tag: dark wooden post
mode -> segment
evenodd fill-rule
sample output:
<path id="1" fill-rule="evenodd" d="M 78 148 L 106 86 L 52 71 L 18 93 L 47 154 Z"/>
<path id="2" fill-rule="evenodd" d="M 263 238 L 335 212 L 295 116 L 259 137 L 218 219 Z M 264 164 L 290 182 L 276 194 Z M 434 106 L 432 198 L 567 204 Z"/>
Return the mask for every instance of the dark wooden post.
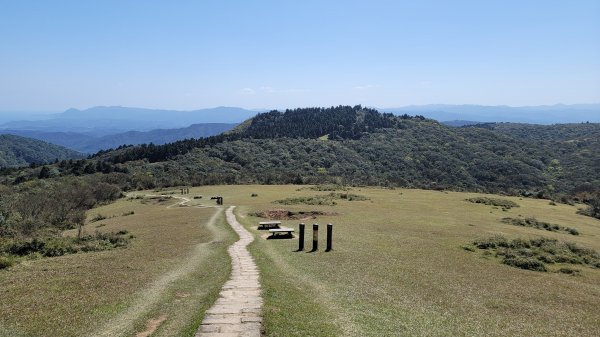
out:
<path id="1" fill-rule="evenodd" d="M 318 249 L 318 226 L 320 226 L 316 223 L 314 224 L 313 225 L 313 242 L 312 251 L 317 251 Z"/>
<path id="2" fill-rule="evenodd" d="M 298 251 L 303 251 L 304 249 L 304 239 L 305 229 L 305 225 L 304 223 L 300 223 L 299 226 L 299 246 Z"/>
<path id="3" fill-rule="evenodd" d="M 328 225 L 327 223 L 327 243 L 326 252 L 328 252 L 332 250 L 332 236 L 333 226 L 330 222 Z"/>

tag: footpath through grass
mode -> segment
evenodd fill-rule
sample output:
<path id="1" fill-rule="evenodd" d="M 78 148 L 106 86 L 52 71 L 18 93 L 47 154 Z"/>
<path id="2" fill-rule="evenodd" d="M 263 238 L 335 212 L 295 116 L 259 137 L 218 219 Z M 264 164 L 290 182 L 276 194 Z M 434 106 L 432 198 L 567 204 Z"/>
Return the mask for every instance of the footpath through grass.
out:
<path id="1" fill-rule="evenodd" d="M 222 285 L 229 276 L 230 261 L 226 249 L 237 238 L 225 222 L 222 212 L 216 208 L 166 207 L 181 201 L 176 199 L 159 200 L 131 199 L 124 200 L 92 210 L 87 214 L 90 221 L 84 228 L 86 233 L 126 230 L 134 236 L 128 248 L 25 261 L 7 270 L 0 271 L 0 283 L 3 287 L 0 302 L 0 336 L 131 336 L 141 332 L 143 337 L 153 331 L 153 336 L 193 336 L 202 319 L 204 311 L 214 302 Z M 73 230 L 64 235 L 76 235 Z"/>
<path id="2" fill-rule="evenodd" d="M 575 277 L 558 271 L 564 267 L 560 262 L 548 266 L 548 273 L 526 270 L 503 264 L 501 258 L 469 251 L 462 248 L 478 239 L 499 235 L 512 239 L 533 239 L 541 237 L 574 242 L 578 245 L 600 251 L 600 221 L 576 214 L 576 207 L 565 205 L 550 206 L 547 200 L 525 199 L 474 194 L 415 190 L 354 188 L 349 193 L 365 196 L 370 200 L 356 201 L 336 200 L 336 205 L 276 204 L 272 202 L 288 198 L 302 199 L 332 192 L 303 189 L 299 186 L 219 186 L 193 189 L 196 193 L 222 195 L 226 204 L 238 204 L 238 219 L 259 238 L 250 247 L 259 265 L 265 300 L 264 326 L 267 336 L 600 336 L 600 322 L 597 309 L 600 302 L 600 270 L 587 265 L 575 266 L 580 271 Z M 264 219 L 248 215 L 275 208 L 299 212 L 318 211 L 328 215 L 317 215 L 317 219 L 283 220 L 283 225 L 297 229 L 299 221 L 307 224 L 306 248 L 310 249 L 311 223 L 321 223 L 319 252 L 296 252 L 298 240 L 264 240 L 265 232 L 256 230 L 256 224 Z M 579 229 L 578 236 L 503 223 L 504 217 L 527 218 Z M 464 199 L 486 197 L 506 199 L 520 205 L 509 209 L 472 203 Z M 334 251 L 327 253 L 323 252 L 325 241 L 325 223 L 334 223 Z"/>

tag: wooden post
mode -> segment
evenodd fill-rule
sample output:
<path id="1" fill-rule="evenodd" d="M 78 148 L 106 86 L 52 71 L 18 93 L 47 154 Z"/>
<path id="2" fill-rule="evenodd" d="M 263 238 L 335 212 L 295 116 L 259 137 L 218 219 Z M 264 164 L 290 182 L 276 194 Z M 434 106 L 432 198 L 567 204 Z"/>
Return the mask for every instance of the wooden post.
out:
<path id="1" fill-rule="evenodd" d="M 318 249 L 318 226 L 320 226 L 316 223 L 314 224 L 313 225 L 313 242 L 312 251 L 317 251 Z"/>
<path id="2" fill-rule="evenodd" d="M 330 223 L 328 223 L 327 226 L 327 243 L 326 252 L 328 252 L 332 250 L 332 237 L 333 225 Z"/>
<path id="3" fill-rule="evenodd" d="M 300 223 L 299 226 L 299 246 L 298 251 L 303 251 L 304 249 L 304 239 L 305 229 L 305 225 L 304 223 Z"/>

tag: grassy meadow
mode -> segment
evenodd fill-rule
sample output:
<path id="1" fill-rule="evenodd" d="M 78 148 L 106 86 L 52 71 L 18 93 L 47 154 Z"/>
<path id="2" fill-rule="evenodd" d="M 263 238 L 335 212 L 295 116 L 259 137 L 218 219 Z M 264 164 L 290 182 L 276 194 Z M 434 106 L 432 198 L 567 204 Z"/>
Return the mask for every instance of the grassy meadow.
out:
<path id="1" fill-rule="evenodd" d="M 556 272 L 563 264 L 548 265 L 548 273 L 521 269 L 502 264 L 500 259 L 479 250 L 471 251 L 462 248 L 477 239 L 499 234 L 511 239 L 545 237 L 568 241 L 600 251 L 600 220 L 575 214 L 577 207 L 562 204 L 550 205 L 548 200 L 524 199 L 512 197 L 493 196 L 515 202 L 520 206 L 508 209 L 464 201 L 468 198 L 486 196 L 479 194 L 397 189 L 354 188 L 346 192 L 369 197 L 364 201 L 335 200 L 334 206 L 296 204 L 288 206 L 272 202 L 288 198 L 314 200 L 316 195 L 328 195 L 331 191 L 313 191 L 300 186 L 221 186 L 193 189 L 193 192 L 223 195 L 226 205 L 236 204 L 239 220 L 258 237 L 264 237 L 264 231 L 255 230 L 259 218 L 248 215 L 258 211 L 281 208 L 292 211 L 320 211 L 338 214 L 314 219 L 282 221 L 284 225 L 298 229 L 298 222 L 307 223 L 306 248 L 311 249 L 312 223 L 320 223 L 320 250 L 314 253 L 296 252 L 298 240 L 255 240 L 250 249 L 259 264 L 265 299 L 264 326 L 267 336 L 585 336 L 600 335 L 600 270 L 582 265 L 568 265 L 581 271 L 576 277 Z M 580 235 L 573 235 L 502 223 L 504 217 L 524 217 L 577 229 Z M 334 223 L 334 251 L 325 253 L 325 223 Z"/>
<path id="2" fill-rule="evenodd" d="M 548 264 L 548 272 L 525 270 L 503 264 L 501 259 L 471 246 L 475 240 L 501 234 L 509 239 L 556 238 L 600 251 L 600 220 L 576 214 L 577 206 L 552 205 L 546 200 L 491 196 L 516 203 L 518 207 L 506 208 L 470 202 L 464 199 L 489 196 L 480 194 L 400 189 L 354 188 L 347 191 L 317 191 L 304 186 L 211 186 L 190 188 L 190 205 L 216 205 L 210 196 L 224 196 L 224 206 L 236 205 L 238 220 L 258 238 L 249 247 L 260 268 L 265 303 L 263 326 L 267 336 L 600 336 L 600 270 L 587 265 L 567 265 L 580 271 L 575 276 L 557 272 L 564 264 Z M 0 273 L 2 296 L 0 300 L 0 336 L 193 336 L 205 310 L 213 303 L 230 272 L 230 262 L 225 248 L 237 238 L 224 222 L 222 209 L 178 206 L 176 188 L 159 193 L 174 193 L 170 199 L 125 199 L 89 211 L 85 232 L 126 230 L 135 236 L 128 248 L 26 261 Z M 265 240 L 265 231 L 256 230 L 258 211 L 283 209 L 294 212 L 317 212 L 316 218 L 283 220 L 283 225 L 297 229 L 300 222 L 307 223 L 305 252 L 296 252 L 298 239 Z M 577 229 L 579 235 L 503 223 L 502 218 L 534 218 L 539 221 Z M 334 251 L 324 252 L 326 223 L 334 223 Z M 319 251 L 311 253 L 312 225 L 315 221 L 321 225 Z M 151 190 L 130 195 L 159 194 Z"/>
<path id="3" fill-rule="evenodd" d="M 0 301 L 0 336 L 146 336 L 153 330 L 155 336 L 193 335 L 203 316 L 203 312 L 212 305 L 229 274 L 230 260 L 225 248 L 238 238 L 226 224 L 222 210 L 215 208 L 178 207 L 179 200 L 174 198 L 162 201 L 145 199 L 122 199 L 114 203 L 88 211 L 84 232 L 126 230 L 134 236 L 128 247 L 99 252 L 83 253 L 25 261 L 7 270 L 0 271 L 1 296 Z M 76 230 L 65 232 L 65 235 L 76 235 Z"/>

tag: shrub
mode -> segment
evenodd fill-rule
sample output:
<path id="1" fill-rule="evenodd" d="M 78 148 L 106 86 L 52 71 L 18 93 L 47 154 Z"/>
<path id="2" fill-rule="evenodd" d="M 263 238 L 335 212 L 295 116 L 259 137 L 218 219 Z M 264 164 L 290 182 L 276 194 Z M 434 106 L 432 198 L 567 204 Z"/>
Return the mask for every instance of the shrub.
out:
<path id="1" fill-rule="evenodd" d="M 548 271 L 543 263 L 534 258 L 528 257 L 505 257 L 502 262 L 507 265 L 523 269 L 544 272 Z"/>
<path id="2" fill-rule="evenodd" d="M 370 200 L 365 196 L 347 193 L 336 193 L 332 192 L 332 193 L 325 195 L 320 195 L 309 197 L 300 197 L 290 198 L 274 201 L 276 203 L 287 205 L 299 204 L 316 205 L 324 205 L 333 206 L 337 204 L 335 200 L 358 201 Z"/>
<path id="3" fill-rule="evenodd" d="M 486 255 L 490 255 L 493 251 L 496 257 L 502 258 L 502 262 L 507 265 L 524 269 L 539 271 L 547 271 L 545 264 L 556 264 L 554 263 L 587 265 L 593 268 L 600 268 L 600 254 L 591 248 L 583 247 L 574 243 L 561 241 L 542 237 L 533 239 L 518 239 L 509 240 L 500 235 L 490 237 L 473 241 L 473 247 L 483 250 Z"/>
<path id="4" fill-rule="evenodd" d="M 0 242 L 0 255 L 5 260 L 11 263 L 15 257 L 19 257 L 36 255 L 44 257 L 54 257 L 81 252 L 98 251 L 127 246 L 130 241 L 133 237 L 125 229 L 118 232 L 103 233 L 97 232 L 93 235 L 87 235 L 80 238 L 68 237 L 47 237 L 24 240 L 5 239 Z"/>
<path id="5" fill-rule="evenodd" d="M 580 235 L 577 229 L 549 223 L 540 221 L 534 218 L 524 218 L 526 219 L 518 218 L 512 218 L 506 217 L 501 220 L 502 222 L 513 225 L 518 226 L 528 227 L 537 229 L 550 231 L 567 233 L 573 235 Z"/>
<path id="6" fill-rule="evenodd" d="M 95 222 L 103 220 L 107 218 L 107 217 L 99 213 L 100 214 L 98 214 L 91 219 L 90 222 Z"/>
<path id="7" fill-rule="evenodd" d="M 568 267 L 559 268 L 557 272 L 571 275 L 575 276 L 580 274 L 581 271 L 577 269 L 567 268 Z"/>
<path id="8" fill-rule="evenodd" d="M 470 198 L 465 200 L 474 203 L 478 203 L 493 206 L 501 207 L 504 209 L 509 209 L 515 207 L 519 207 L 519 205 L 518 204 L 514 202 L 509 200 L 496 198 L 482 197 L 477 197 L 473 198 Z"/>
<path id="9" fill-rule="evenodd" d="M 122 214 L 122 216 L 126 216 L 133 215 L 136 213 L 133 211 L 128 211 L 130 212 L 126 212 Z"/>
<path id="10" fill-rule="evenodd" d="M 14 257 L 6 256 L 0 256 L 0 270 L 3 269 L 8 268 L 14 265 L 15 263 L 16 262 Z"/>

